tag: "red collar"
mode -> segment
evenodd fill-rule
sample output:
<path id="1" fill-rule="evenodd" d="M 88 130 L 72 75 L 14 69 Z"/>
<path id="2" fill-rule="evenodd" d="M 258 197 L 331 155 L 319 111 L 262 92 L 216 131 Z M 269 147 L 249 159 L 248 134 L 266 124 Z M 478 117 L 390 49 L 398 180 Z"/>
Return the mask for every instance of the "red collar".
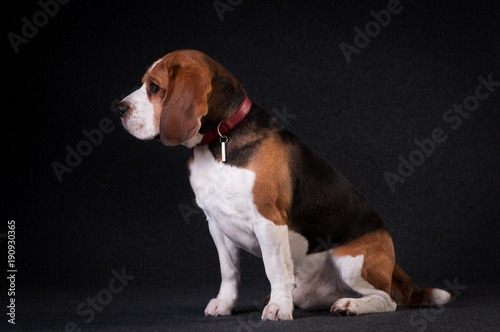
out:
<path id="1" fill-rule="evenodd" d="M 246 95 L 245 97 L 236 111 L 229 119 L 223 122 L 216 128 L 204 134 L 202 140 L 198 145 L 205 145 L 210 143 L 215 140 L 219 135 L 218 128 L 220 132 L 220 135 L 224 135 L 236 126 L 243 120 L 250 110 L 252 106 L 252 103 Z"/>

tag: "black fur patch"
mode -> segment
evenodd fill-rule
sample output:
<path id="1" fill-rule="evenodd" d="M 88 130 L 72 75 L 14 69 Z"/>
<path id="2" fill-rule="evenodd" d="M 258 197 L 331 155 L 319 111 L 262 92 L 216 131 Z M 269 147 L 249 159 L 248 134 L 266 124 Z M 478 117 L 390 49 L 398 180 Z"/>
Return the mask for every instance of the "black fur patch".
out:
<path id="1" fill-rule="evenodd" d="M 314 151 L 299 140 L 293 136 L 287 140 L 292 146 L 290 161 L 293 180 L 293 197 L 288 224 L 290 228 L 304 236 L 309 242 L 308 254 L 327 250 L 344 244 L 357 238 L 362 235 L 375 230 L 386 229 L 385 223 L 371 207 L 361 194 L 330 164 Z"/>

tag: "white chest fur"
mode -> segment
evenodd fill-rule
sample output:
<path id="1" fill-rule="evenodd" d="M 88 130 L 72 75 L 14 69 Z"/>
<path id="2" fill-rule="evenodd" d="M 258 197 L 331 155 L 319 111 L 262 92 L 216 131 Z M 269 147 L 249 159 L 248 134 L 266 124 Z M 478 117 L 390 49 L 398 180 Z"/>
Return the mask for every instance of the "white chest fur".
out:
<path id="1" fill-rule="evenodd" d="M 195 194 L 197 203 L 204 211 L 208 218 L 216 222 L 226 236 L 239 247 L 257 256 L 261 256 L 261 251 L 254 230 L 254 223 L 260 216 L 256 207 L 253 202 L 253 196 L 252 191 L 256 174 L 249 170 L 232 166 L 215 160 L 207 146 L 196 146 L 194 150 L 194 160 L 190 165 L 190 181 Z"/>

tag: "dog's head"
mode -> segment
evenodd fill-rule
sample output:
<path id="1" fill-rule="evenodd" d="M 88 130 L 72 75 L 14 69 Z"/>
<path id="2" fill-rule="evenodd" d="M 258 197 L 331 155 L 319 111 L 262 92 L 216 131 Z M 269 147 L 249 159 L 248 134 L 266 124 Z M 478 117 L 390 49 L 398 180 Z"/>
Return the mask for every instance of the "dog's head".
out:
<path id="1" fill-rule="evenodd" d="M 191 147 L 200 142 L 204 133 L 216 127 L 220 122 L 225 121 L 238 106 L 245 94 L 245 90 L 229 71 L 200 51 L 188 50 L 180 50 L 168 54 L 154 62 L 145 73 L 142 79 L 142 86 L 118 103 L 116 110 L 122 119 L 123 127 L 134 136 L 140 139 L 147 140 L 155 138 L 160 139 L 162 143 L 169 146 L 183 144 Z"/>

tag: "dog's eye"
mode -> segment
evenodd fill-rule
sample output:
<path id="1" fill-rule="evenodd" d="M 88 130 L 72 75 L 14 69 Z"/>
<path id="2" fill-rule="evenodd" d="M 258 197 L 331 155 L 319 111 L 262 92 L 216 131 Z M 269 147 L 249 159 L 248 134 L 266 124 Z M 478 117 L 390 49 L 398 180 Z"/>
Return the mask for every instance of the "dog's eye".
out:
<path id="1" fill-rule="evenodd" d="M 149 89 L 152 94 L 156 94 L 158 93 L 160 89 L 158 85 L 154 83 L 150 83 Z"/>

